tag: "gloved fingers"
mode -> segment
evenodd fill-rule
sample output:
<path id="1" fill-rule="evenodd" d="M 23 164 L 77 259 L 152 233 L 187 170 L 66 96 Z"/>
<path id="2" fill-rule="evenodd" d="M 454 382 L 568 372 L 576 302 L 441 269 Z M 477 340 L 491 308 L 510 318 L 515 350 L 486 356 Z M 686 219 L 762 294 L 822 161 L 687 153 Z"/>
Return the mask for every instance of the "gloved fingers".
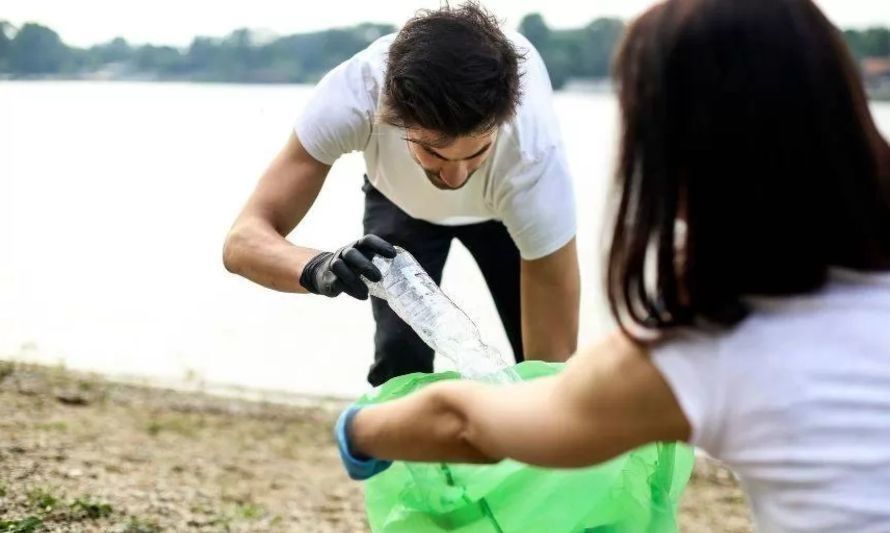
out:
<path id="1" fill-rule="evenodd" d="M 337 277 L 343 287 L 343 291 L 351 296 L 360 300 L 364 300 L 368 298 L 368 290 L 364 283 L 359 278 L 350 268 L 343 259 L 337 258 L 331 264 L 331 270 Z"/>
<path id="2" fill-rule="evenodd" d="M 361 238 L 353 247 L 357 249 L 370 259 L 374 253 L 386 258 L 393 258 L 397 255 L 395 247 L 385 240 L 373 234 L 368 234 Z"/>
<path id="3" fill-rule="evenodd" d="M 382 275 L 378 268 L 361 252 L 354 248 L 349 248 L 341 256 L 343 260 L 350 268 L 353 272 L 359 275 L 363 275 L 373 282 L 377 282 L 382 279 Z"/>

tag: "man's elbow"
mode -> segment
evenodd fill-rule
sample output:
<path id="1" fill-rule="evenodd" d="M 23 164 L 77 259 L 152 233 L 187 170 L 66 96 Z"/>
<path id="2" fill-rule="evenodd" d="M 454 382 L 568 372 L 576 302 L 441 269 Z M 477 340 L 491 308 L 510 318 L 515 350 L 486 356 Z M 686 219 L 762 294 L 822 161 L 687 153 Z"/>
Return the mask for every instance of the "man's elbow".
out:
<path id="1" fill-rule="evenodd" d="M 235 274 L 241 274 L 240 265 L 241 249 L 246 238 L 242 229 L 237 226 L 230 230 L 226 237 L 223 248 L 222 258 L 225 269 L 229 272 Z"/>

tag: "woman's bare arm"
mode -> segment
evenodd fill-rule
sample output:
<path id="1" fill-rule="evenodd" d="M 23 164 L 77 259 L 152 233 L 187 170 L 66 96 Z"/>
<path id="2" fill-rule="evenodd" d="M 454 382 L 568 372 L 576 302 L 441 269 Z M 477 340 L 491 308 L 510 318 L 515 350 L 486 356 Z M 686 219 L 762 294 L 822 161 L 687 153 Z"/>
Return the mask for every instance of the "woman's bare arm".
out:
<path id="1" fill-rule="evenodd" d="M 669 386 L 651 361 L 645 349 L 617 333 L 573 357 L 561 375 L 508 386 L 493 386 L 464 381 L 437 384 L 409 397 L 364 409 L 354 418 L 350 433 L 353 451 L 378 458 L 417 461 L 486 462 L 509 458 L 535 465 L 554 467 L 576 467 L 599 463 L 644 444 L 655 441 L 686 441 L 692 430 Z"/>

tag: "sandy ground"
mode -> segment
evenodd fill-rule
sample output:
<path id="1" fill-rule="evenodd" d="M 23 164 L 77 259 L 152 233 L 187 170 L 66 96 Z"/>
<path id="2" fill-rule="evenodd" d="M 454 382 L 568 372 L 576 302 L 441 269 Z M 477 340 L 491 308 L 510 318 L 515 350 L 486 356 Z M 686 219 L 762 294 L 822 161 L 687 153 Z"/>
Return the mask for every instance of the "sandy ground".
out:
<path id="1" fill-rule="evenodd" d="M 361 485 L 350 481 L 342 472 L 329 430 L 341 405 L 324 399 L 297 405 L 235 399 L 108 382 L 99 377 L 50 368 L 0 362 L 0 532 L 65 531 L 152 533 L 163 531 L 266 531 L 334 532 L 367 531 Z M 700 461 L 681 505 L 681 529 L 688 532 L 751 532 L 746 503 L 731 474 L 710 461 Z"/>

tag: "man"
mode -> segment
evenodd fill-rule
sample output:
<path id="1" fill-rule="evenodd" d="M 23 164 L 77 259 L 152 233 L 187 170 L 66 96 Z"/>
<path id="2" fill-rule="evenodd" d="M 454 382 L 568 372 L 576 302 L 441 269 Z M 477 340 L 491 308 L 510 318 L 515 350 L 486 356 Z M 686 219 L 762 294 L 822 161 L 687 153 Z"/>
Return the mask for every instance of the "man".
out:
<path id="1" fill-rule="evenodd" d="M 369 296 L 360 276 L 379 281 L 381 273 L 369 262 L 374 254 L 393 257 L 395 244 L 410 251 L 438 284 L 452 239 L 458 238 L 473 255 L 489 287 L 516 359 L 565 360 L 576 348 L 580 286 L 575 243 L 575 214 L 571 183 L 552 106 L 552 92 L 546 69 L 537 51 L 519 34 L 504 35 L 494 18 L 473 2 L 462 6 L 418 13 L 398 34 L 383 37 L 323 77 L 282 152 L 274 160 L 231 229 L 224 248 L 225 268 L 275 290 L 336 296 L 344 292 L 361 300 Z M 366 160 L 364 230 L 367 236 L 332 253 L 292 245 L 285 237 L 307 213 L 338 156 L 353 151 L 362 151 Z M 433 351 L 379 299 L 371 300 L 376 323 L 375 358 L 368 379 L 374 386 L 407 372 L 432 372 Z"/>

